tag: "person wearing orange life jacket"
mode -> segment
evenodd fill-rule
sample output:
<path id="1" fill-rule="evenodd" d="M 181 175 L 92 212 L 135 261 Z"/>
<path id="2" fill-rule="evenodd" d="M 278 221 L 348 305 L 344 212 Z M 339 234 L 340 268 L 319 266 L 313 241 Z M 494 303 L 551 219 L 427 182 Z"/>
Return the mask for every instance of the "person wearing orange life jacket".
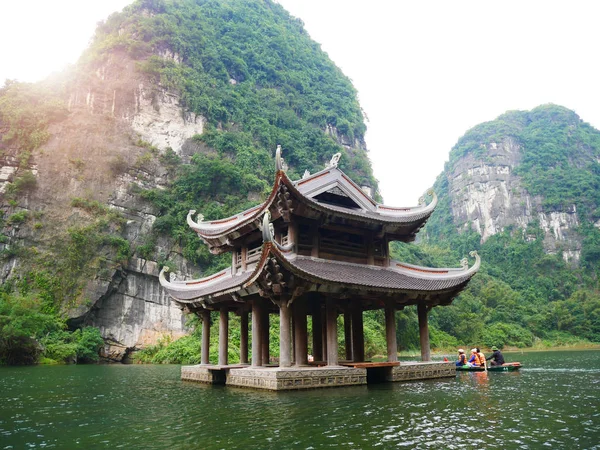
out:
<path id="1" fill-rule="evenodd" d="M 485 356 L 478 347 L 477 349 L 476 347 L 478 359 L 481 367 L 485 367 L 486 365 L 486 360 Z"/>
<path id="2" fill-rule="evenodd" d="M 462 349 L 458 349 L 458 359 L 455 363 L 457 367 L 465 365 L 467 365 L 467 359 L 465 353 L 466 352 Z"/>
<path id="3" fill-rule="evenodd" d="M 471 356 L 468 361 L 468 362 L 471 366 L 478 367 L 483 367 L 485 364 L 485 358 L 481 359 L 479 349 L 475 348 L 474 348 L 472 349 L 471 350 Z"/>

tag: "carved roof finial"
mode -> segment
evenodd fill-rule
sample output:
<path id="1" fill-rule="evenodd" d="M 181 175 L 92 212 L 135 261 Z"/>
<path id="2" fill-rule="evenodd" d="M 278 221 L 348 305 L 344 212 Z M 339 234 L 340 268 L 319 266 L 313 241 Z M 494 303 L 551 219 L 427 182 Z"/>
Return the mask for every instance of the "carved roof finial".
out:
<path id="1" fill-rule="evenodd" d="M 267 210 L 263 216 L 262 224 L 261 228 L 262 232 L 263 242 L 273 242 L 274 228 L 272 223 L 270 223 L 271 217 L 270 212 Z"/>
<path id="2" fill-rule="evenodd" d="M 435 194 L 434 190 L 431 188 L 430 187 L 420 198 L 419 196 L 418 203 L 420 205 L 425 205 L 426 203 L 425 196 L 434 196 Z"/>
<path id="3" fill-rule="evenodd" d="M 282 152 L 281 145 L 277 145 L 276 154 L 276 170 L 279 171 L 285 171 L 286 169 L 286 165 L 284 159 L 281 154 L 282 154 Z"/>
<path id="4" fill-rule="evenodd" d="M 197 214 L 197 222 L 194 222 L 192 218 L 193 215 L 196 214 L 196 210 L 189 210 L 188 214 L 186 219 L 189 226 L 193 228 L 204 221 L 204 216 L 200 213 Z"/>
<path id="5" fill-rule="evenodd" d="M 333 155 L 330 161 L 327 166 L 328 167 L 337 167 L 339 161 L 342 155 L 341 153 L 337 153 Z"/>
<path id="6" fill-rule="evenodd" d="M 306 169 L 302 177 L 302 179 L 306 179 L 307 178 L 311 175 L 309 170 L 307 169 Z"/>

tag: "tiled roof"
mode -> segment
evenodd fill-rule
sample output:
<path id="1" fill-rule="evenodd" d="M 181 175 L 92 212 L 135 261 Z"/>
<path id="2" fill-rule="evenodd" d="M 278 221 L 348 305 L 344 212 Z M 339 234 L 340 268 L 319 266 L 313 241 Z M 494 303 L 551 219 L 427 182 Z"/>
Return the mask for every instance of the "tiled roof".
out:
<path id="1" fill-rule="evenodd" d="M 286 256 L 271 245 L 265 245 L 258 265 L 252 270 L 232 276 L 229 269 L 199 280 L 168 282 L 162 271 L 159 277 L 161 284 L 174 299 L 182 303 L 191 303 L 196 300 L 209 297 L 217 297 L 236 292 L 252 283 L 258 278 L 269 255 L 275 256 L 285 267 L 299 278 L 318 284 L 339 284 L 354 288 L 359 287 L 396 292 L 442 293 L 461 288 L 478 270 L 480 262 L 478 255 L 475 265 L 468 269 L 437 269 L 401 264 L 395 264 L 387 268 L 295 255 Z"/>
<path id="2" fill-rule="evenodd" d="M 336 168 L 328 168 L 322 173 L 316 174 L 305 180 L 291 181 L 285 172 L 279 170 L 272 191 L 268 198 L 263 204 L 253 207 L 234 216 L 218 220 L 196 222 L 191 218 L 195 211 L 190 211 L 187 221 L 189 226 L 200 236 L 209 240 L 219 239 L 254 222 L 254 228 L 258 228 L 258 218 L 268 209 L 273 209 L 279 189 L 284 185 L 290 191 L 294 192 L 297 198 L 312 208 L 326 213 L 341 214 L 360 220 L 383 224 L 414 225 L 416 231 L 432 213 L 437 203 L 436 195 L 430 204 L 404 208 L 394 208 L 378 204 L 365 194 L 340 170 Z M 350 192 L 349 185 L 355 190 L 355 198 L 363 198 L 364 209 L 345 207 L 317 201 L 312 196 L 319 192 L 320 188 L 329 189 L 332 183 L 338 183 Z M 313 184 L 310 190 L 306 184 L 299 186 L 303 183 Z M 320 183 L 325 183 L 323 188 Z"/>
<path id="3" fill-rule="evenodd" d="M 231 276 L 231 271 L 227 271 L 227 273 L 219 280 L 212 282 L 203 282 L 203 280 L 192 280 L 185 282 L 167 282 L 162 272 L 160 282 L 164 289 L 166 289 L 170 296 L 182 303 L 189 303 L 194 300 L 208 296 L 215 293 L 224 293 L 231 290 L 234 292 L 237 290 L 252 277 L 253 272 L 249 271 Z"/>
<path id="4" fill-rule="evenodd" d="M 417 272 L 412 276 L 407 273 L 402 273 L 392 268 L 380 268 L 372 266 L 320 259 L 302 256 L 298 256 L 289 263 L 307 274 L 324 281 L 384 289 L 408 291 L 425 291 L 429 292 L 445 290 L 454 288 L 468 280 L 474 275 L 471 271 L 456 272 L 456 275 L 432 274 L 426 277 Z"/>

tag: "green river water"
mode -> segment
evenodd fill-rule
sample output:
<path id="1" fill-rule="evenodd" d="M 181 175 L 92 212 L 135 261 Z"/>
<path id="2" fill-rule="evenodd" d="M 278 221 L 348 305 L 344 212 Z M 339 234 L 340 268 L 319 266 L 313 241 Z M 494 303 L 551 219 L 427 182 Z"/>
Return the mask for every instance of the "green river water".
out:
<path id="1" fill-rule="evenodd" d="M 197 448 L 201 449 L 256 448 L 290 449 L 303 448 L 447 448 L 534 449 L 539 448 L 600 449 L 600 350 L 517 353 L 506 353 L 508 361 L 521 361 L 525 366 L 519 373 L 462 373 L 451 379 L 293 392 L 274 393 L 188 383 L 179 381 L 180 366 L 109 365 L 51 366 L 0 368 L 0 449 L 51 448 L 141 448 Z"/>

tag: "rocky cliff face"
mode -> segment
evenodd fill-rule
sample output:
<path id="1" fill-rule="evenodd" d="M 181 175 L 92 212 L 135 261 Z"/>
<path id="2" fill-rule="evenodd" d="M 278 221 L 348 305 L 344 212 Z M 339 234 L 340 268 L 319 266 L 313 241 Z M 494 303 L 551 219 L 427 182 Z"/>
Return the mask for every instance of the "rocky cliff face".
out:
<path id="1" fill-rule="evenodd" d="M 168 148 L 179 154 L 186 141 L 194 135 L 202 133 L 204 119 L 179 107 L 179 95 L 152 84 L 134 69 L 134 62 L 124 54 L 116 52 L 91 75 L 68 74 L 69 81 L 61 96 L 68 111 L 63 119 L 51 125 L 48 130 L 50 138 L 33 156 L 28 167 L 35 178 L 35 188 L 11 201 L 3 197 L 2 206 L 9 218 L 15 214 L 27 214 L 28 220 L 6 227 L 8 238 L 1 246 L 8 256 L 0 264 L 0 276 L 2 283 L 22 279 L 34 263 L 23 253 L 9 254 L 10 249 L 37 250 L 49 263 L 52 258 L 52 245 L 72 227 L 85 227 L 95 220 L 91 213 L 74 205 L 73 200 L 78 199 L 105 205 L 125 221 L 120 233 L 133 249 L 144 243 L 156 218 L 156 210 L 136 193 L 136 187 L 143 189 L 164 188 L 169 182 L 169 171 L 160 163 L 160 155 Z M 186 333 L 184 315 L 170 301 L 158 284 L 158 262 L 132 257 L 125 266 L 119 265 L 112 250 L 103 245 L 104 262 L 92 266 L 81 278 L 83 284 L 76 296 L 65 308 L 72 326 L 86 325 L 99 327 L 106 341 L 105 357 L 119 362 L 133 350 L 151 344 L 167 334 L 176 339 Z M 199 274 L 199 268 L 190 266 L 181 257 L 173 241 L 165 238 L 157 243 L 157 253 L 176 263 L 180 276 L 190 277 Z M 0 181 L 4 190 L 13 181 L 20 166 L 19 149 L 8 147 L 0 161 Z"/>
<path id="2" fill-rule="evenodd" d="M 543 197 L 539 195 L 532 195 L 524 188 L 520 177 L 514 173 L 520 162 L 522 155 L 521 145 L 512 138 L 508 137 L 502 141 L 490 143 L 486 147 L 486 159 L 481 159 L 470 154 L 459 160 L 448 174 L 453 219 L 460 229 L 464 230 L 470 227 L 479 233 L 484 241 L 493 235 L 512 225 L 525 230 L 528 224 L 536 221 L 545 233 L 544 245 L 549 254 L 562 251 L 564 259 L 575 263 L 579 260 L 581 249 L 581 239 L 576 230 L 579 225 L 576 205 L 572 205 L 567 211 L 545 211 L 542 205 Z"/>

